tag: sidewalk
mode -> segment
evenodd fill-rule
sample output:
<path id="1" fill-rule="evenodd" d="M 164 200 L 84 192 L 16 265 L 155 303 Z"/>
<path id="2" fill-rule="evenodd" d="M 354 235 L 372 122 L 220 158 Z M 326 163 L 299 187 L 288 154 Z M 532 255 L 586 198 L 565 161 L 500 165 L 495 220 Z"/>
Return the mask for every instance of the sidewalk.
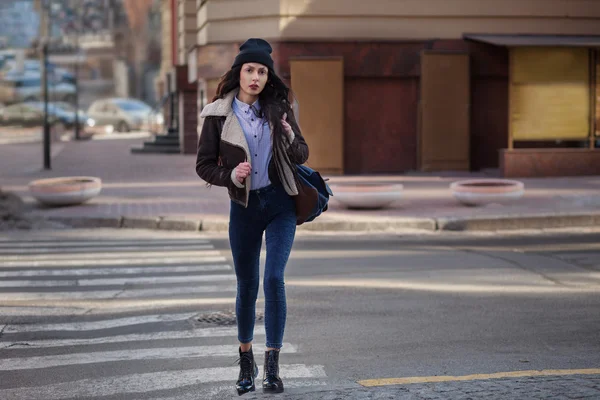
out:
<path id="1" fill-rule="evenodd" d="M 33 215 L 54 219 L 76 226 L 101 226 L 180 229 L 225 230 L 227 226 L 229 202 L 226 190 L 218 187 L 208 188 L 195 174 L 195 155 L 135 155 L 130 153 L 131 146 L 140 144 L 143 139 L 117 139 L 53 143 L 52 171 L 44 171 L 42 167 L 42 143 L 8 144 L 0 145 L 0 187 L 7 191 L 13 191 L 24 197 Z M 404 198 L 388 209 L 374 211 L 345 209 L 332 197 L 330 209 L 314 222 L 303 225 L 300 229 L 339 231 L 414 229 L 431 231 L 444 230 L 488 230 L 538 229 L 562 227 L 600 227 L 600 177 L 524 179 L 526 194 L 522 199 L 510 205 L 492 205 L 484 207 L 464 207 L 452 197 L 449 186 L 455 180 L 475 177 L 475 174 L 448 175 L 411 174 L 403 175 L 371 177 L 359 176 L 331 176 L 329 183 L 384 180 L 402 183 L 404 187 Z M 83 205 L 59 208 L 42 208 L 27 194 L 27 182 L 41 178 L 73 175 L 89 175 L 103 178 L 103 189 L 100 196 Z"/>

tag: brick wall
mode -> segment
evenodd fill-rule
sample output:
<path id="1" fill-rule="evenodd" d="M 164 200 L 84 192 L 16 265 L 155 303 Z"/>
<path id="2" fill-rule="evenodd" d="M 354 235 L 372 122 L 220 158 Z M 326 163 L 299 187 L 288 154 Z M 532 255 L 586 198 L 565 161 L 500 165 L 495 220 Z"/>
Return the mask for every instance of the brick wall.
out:
<path id="1" fill-rule="evenodd" d="M 511 150 L 501 150 L 500 155 L 501 172 L 503 176 L 508 178 L 525 177 L 547 177 L 570 176 L 587 176 L 600 175 L 600 149 L 515 149 Z"/>
<path id="2" fill-rule="evenodd" d="M 197 84 L 188 82 L 188 72 L 187 65 L 176 67 L 176 83 L 178 92 L 179 132 L 181 151 L 184 154 L 195 154 L 197 149 L 197 142 L 198 138 L 197 131 L 198 116 L 197 95 Z"/>

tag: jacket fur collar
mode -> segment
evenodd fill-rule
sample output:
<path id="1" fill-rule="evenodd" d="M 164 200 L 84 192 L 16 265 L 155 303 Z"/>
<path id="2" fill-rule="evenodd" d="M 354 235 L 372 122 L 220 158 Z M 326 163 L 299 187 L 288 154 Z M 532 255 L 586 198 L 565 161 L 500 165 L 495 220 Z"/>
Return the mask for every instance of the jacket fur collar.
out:
<path id="1" fill-rule="evenodd" d="M 211 117 L 226 117 L 221 134 L 221 140 L 243 148 L 246 153 L 246 157 L 249 162 L 251 160 L 249 148 L 242 128 L 238 120 L 233 111 L 232 104 L 234 99 L 237 95 L 238 91 L 234 90 L 221 99 L 218 99 L 211 103 L 205 106 L 200 115 L 201 118 Z"/>

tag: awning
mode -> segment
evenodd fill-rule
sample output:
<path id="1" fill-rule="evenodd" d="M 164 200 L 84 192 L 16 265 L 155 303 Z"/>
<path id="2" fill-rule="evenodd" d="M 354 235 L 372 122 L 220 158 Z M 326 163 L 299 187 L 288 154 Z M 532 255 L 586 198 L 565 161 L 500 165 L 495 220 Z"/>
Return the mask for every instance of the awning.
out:
<path id="1" fill-rule="evenodd" d="M 552 46 L 575 47 L 600 47 L 600 35 L 533 35 L 529 34 L 525 35 L 483 34 L 464 34 L 463 39 L 470 40 L 500 46 L 506 46 L 510 47 L 521 46 Z"/>

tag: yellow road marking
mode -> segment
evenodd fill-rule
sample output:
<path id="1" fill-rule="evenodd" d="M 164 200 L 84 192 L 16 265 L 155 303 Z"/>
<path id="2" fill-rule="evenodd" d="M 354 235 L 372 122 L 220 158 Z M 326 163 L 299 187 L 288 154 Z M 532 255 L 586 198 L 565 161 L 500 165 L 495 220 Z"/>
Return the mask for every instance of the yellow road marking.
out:
<path id="1" fill-rule="evenodd" d="M 487 374 L 476 374 L 460 376 L 436 376 L 414 377 L 395 378 L 373 379 L 357 381 L 357 383 L 365 387 L 370 387 L 392 385 L 398 385 L 424 383 L 479 380 L 507 378 L 533 377 L 538 376 L 576 375 L 600 375 L 600 368 L 594 369 L 574 369 L 552 370 L 534 370 L 520 371 L 502 372 Z"/>

